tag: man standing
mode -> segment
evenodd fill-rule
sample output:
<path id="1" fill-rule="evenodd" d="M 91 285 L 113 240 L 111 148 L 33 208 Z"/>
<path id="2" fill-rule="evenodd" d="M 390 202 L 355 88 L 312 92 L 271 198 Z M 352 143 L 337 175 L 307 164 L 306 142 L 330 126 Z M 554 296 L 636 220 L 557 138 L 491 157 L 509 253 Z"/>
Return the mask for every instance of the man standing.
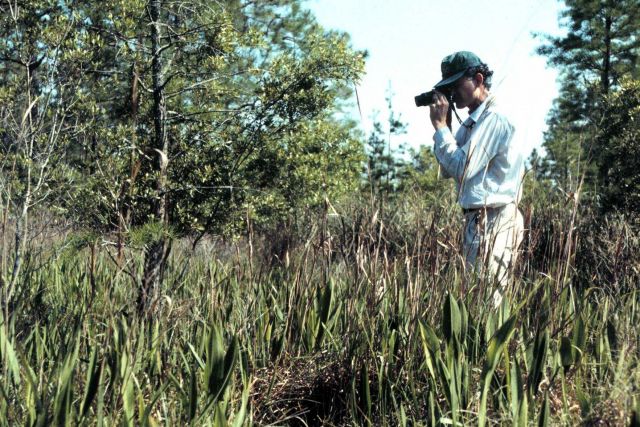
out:
<path id="1" fill-rule="evenodd" d="M 502 300 L 502 295 L 507 284 L 511 268 L 515 262 L 523 231 L 523 217 L 518 207 L 524 170 L 524 158 L 521 148 L 514 143 L 515 128 L 498 106 L 495 98 L 489 91 L 493 72 L 473 52 L 461 51 L 445 57 L 441 63 L 442 80 L 435 85 L 436 92 L 430 106 L 430 118 L 434 128 L 435 155 L 445 176 L 455 179 L 458 190 L 458 200 L 464 214 L 463 248 L 467 269 L 480 274 L 487 272 L 499 285 L 493 295 L 493 304 L 497 307 Z M 468 108 L 469 116 L 462 124 L 454 136 L 447 125 L 447 115 L 450 107 L 449 100 L 453 101 L 458 109 Z"/>

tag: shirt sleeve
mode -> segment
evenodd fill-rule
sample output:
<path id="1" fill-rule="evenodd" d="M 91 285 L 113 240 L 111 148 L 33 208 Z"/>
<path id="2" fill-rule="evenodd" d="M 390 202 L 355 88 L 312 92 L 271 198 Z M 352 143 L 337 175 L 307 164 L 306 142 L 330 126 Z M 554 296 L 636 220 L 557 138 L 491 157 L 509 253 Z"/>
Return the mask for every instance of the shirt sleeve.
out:
<path id="1" fill-rule="evenodd" d="M 434 136 L 435 145 L 434 150 L 436 157 L 446 174 L 461 182 L 474 176 L 486 168 L 489 163 L 512 139 L 514 131 L 513 127 L 503 116 L 496 114 L 491 114 L 475 126 L 470 136 L 470 140 L 462 147 L 458 147 L 455 139 L 447 127 L 437 130 Z"/>
<path id="2" fill-rule="evenodd" d="M 453 135 L 448 127 L 443 127 L 435 131 L 433 138 L 435 143 L 434 148 L 434 153 L 438 162 L 441 167 L 441 174 L 443 178 L 453 178 L 454 176 L 449 172 L 449 168 L 444 164 L 440 154 L 444 147 L 448 147 L 450 145 L 456 149 L 458 148 L 456 141 Z"/>

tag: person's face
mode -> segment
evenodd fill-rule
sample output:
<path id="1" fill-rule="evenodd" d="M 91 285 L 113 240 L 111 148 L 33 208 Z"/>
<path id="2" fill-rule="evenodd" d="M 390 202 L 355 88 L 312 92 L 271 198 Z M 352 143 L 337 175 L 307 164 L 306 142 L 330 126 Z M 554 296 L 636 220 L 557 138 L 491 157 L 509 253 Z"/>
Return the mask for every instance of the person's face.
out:
<path id="1" fill-rule="evenodd" d="M 479 98 L 480 86 L 482 78 L 482 74 L 476 74 L 475 76 L 471 77 L 464 76 L 455 83 L 454 92 L 454 98 L 455 104 L 457 109 L 469 108 L 471 111 L 480 105 Z"/>

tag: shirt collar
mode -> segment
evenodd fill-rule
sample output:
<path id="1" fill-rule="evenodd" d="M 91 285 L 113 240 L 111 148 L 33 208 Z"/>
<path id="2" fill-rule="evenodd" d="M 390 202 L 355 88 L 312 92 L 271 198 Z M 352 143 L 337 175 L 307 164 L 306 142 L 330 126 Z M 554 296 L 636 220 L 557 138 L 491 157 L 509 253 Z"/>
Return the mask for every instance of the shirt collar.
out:
<path id="1" fill-rule="evenodd" d="M 493 103 L 493 95 L 489 94 L 489 96 L 473 111 L 474 112 L 469 115 L 467 120 L 472 120 L 474 124 L 478 121 L 483 113 L 486 109 L 490 103 Z"/>

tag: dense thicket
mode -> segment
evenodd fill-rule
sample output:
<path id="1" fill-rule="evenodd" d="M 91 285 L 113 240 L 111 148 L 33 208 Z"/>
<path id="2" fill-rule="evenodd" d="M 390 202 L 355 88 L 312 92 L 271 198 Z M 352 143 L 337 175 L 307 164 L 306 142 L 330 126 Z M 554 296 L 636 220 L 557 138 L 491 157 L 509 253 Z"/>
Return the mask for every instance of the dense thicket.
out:
<path id="1" fill-rule="evenodd" d="M 282 221 L 298 209 L 320 205 L 324 200 L 358 187 L 362 148 L 349 121 L 338 119 L 335 113 L 363 71 L 363 54 L 350 49 L 347 36 L 323 30 L 297 0 L 283 0 L 267 2 L 149 1 L 62 2 L 45 0 L 2 4 L 0 58 L 2 89 L 2 173 L 3 206 L 17 221 L 20 248 L 28 239 L 28 211 L 37 204 L 65 216 L 79 226 L 102 233 L 116 231 L 119 248 L 132 239 L 146 249 L 142 288 L 152 290 L 161 279 L 172 236 L 235 232 L 249 222 Z"/>

